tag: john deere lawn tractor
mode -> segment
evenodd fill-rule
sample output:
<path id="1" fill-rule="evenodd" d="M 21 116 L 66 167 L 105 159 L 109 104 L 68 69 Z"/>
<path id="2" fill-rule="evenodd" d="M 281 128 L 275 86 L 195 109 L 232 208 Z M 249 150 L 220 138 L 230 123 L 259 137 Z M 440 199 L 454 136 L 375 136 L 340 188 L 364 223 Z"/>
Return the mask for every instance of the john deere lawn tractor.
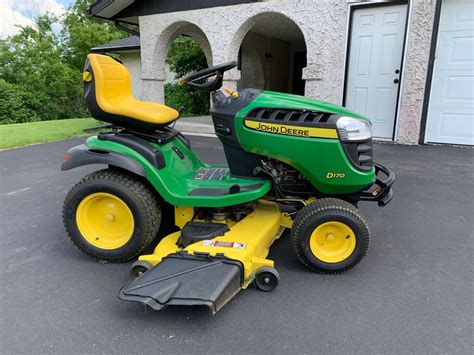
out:
<path id="1" fill-rule="evenodd" d="M 271 244 L 289 228 L 295 255 L 308 269 L 318 273 L 337 274 L 349 270 L 361 261 L 369 248 L 369 227 L 357 207 L 359 201 L 377 201 L 379 206 L 385 206 L 392 198 L 393 173 L 385 167 L 373 162 L 371 123 L 367 118 L 341 107 L 295 95 L 251 89 L 234 92 L 221 89 L 224 73 L 236 66 L 235 62 L 215 66 L 195 73 L 181 81 L 190 88 L 211 93 L 213 103 L 211 113 L 216 134 L 223 146 L 228 166 L 203 163 L 193 151 L 189 140 L 171 126 L 180 116 L 176 110 L 157 103 L 139 101 L 132 96 L 129 72 L 121 63 L 106 55 L 88 54 L 83 75 L 86 102 L 92 117 L 108 123 L 105 132 L 87 139 L 86 143 L 72 148 L 66 153 L 62 171 L 90 164 L 102 164 L 108 167 L 89 174 L 74 186 L 65 199 L 63 217 L 66 231 L 79 249 L 97 260 L 108 262 L 126 262 L 139 256 L 131 269 L 131 279 L 119 292 L 119 299 L 140 302 L 158 310 L 170 305 L 205 305 L 214 314 L 241 290 L 253 285 L 263 291 L 271 291 L 278 285 L 279 277 L 273 261 L 267 258 Z M 172 224 L 176 228 L 159 240 L 161 224 Z M 156 240 L 157 245 L 151 254 L 141 253 Z"/>

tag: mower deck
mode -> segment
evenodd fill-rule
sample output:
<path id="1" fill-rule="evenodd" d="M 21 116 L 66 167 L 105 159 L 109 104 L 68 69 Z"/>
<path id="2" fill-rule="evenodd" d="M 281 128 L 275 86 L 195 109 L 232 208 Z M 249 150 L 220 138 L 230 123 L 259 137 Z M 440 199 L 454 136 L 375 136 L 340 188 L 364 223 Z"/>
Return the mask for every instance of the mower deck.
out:
<path id="1" fill-rule="evenodd" d="M 241 289 L 246 289 L 260 269 L 273 268 L 274 262 L 266 258 L 273 242 L 280 237 L 285 228 L 290 226 L 289 218 L 280 212 L 277 206 L 265 201 L 260 201 L 254 211 L 238 222 L 228 222 L 226 230 L 219 236 L 207 239 L 203 233 L 196 230 L 196 242 L 184 247 L 180 246 L 180 238 L 187 225 L 183 226 L 182 231 L 173 233 L 163 239 L 156 248 L 153 254 L 140 256 L 139 261 L 148 263 L 154 267 L 129 283 L 120 292 L 119 297 L 123 300 L 140 302 L 158 310 L 167 305 L 203 305 L 209 307 L 211 313 L 215 313 Z"/>

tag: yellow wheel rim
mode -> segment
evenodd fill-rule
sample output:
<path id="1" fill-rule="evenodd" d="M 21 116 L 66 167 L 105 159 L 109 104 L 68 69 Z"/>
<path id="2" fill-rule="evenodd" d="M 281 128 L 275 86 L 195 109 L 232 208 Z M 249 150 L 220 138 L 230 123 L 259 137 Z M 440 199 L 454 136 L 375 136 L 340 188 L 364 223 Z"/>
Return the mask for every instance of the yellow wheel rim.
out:
<path id="1" fill-rule="evenodd" d="M 119 248 L 126 244 L 132 237 L 134 229 L 134 220 L 133 215 L 130 209 L 124 201 L 116 196 L 108 193 L 99 192 L 91 194 L 82 200 L 78 207 L 76 214 L 76 222 L 79 230 L 82 235 L 89 243 L 98 248 L 103 249 L 110 250 Z"/>
<path id="2" fill-rule="evenodd" d="M 337 263 L 345 260 L 352 254 L 355 249 L 356 243 L 356 239 L 355 234 L 351 228 L 342 222 L 334 221 L 330 221 L 319 225 L 313 232 L 310 238 L 310 250 L 317 259 L 327 263 Z"/>

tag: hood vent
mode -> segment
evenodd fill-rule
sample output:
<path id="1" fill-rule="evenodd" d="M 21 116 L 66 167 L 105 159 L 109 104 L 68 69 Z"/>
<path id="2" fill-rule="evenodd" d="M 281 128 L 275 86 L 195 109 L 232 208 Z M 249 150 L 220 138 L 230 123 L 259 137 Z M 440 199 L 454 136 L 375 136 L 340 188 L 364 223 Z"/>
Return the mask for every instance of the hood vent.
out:
<path id="1" fill-rule="evenodd" d="M 272 122 L 280 122 L 303 123 L 326 123 L 330 117 L 332 113 L 320 112 L 309 111 L 303 110 L 281 109 L 271 108 L 259 108 L 251 111 L 247 116 L 247 118 L 267 121 Z"/>

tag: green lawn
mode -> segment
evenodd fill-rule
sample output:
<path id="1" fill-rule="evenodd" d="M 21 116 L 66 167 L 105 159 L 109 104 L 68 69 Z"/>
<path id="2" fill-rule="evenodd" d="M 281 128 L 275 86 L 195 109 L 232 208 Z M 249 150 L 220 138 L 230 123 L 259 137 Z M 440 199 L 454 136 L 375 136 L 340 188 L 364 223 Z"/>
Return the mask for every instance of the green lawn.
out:
<path id="1" fill-rule="evenodd" d="M 35 122 L 27 123 L 0 125 L 0 150 L 34 144 L 60 140 L 74 137 L 88 135 L 82 129 L 94 127 L 101 125 L 101 123 L 91 118 L 82 118 L 80 119 L 73 119 Z"/>

